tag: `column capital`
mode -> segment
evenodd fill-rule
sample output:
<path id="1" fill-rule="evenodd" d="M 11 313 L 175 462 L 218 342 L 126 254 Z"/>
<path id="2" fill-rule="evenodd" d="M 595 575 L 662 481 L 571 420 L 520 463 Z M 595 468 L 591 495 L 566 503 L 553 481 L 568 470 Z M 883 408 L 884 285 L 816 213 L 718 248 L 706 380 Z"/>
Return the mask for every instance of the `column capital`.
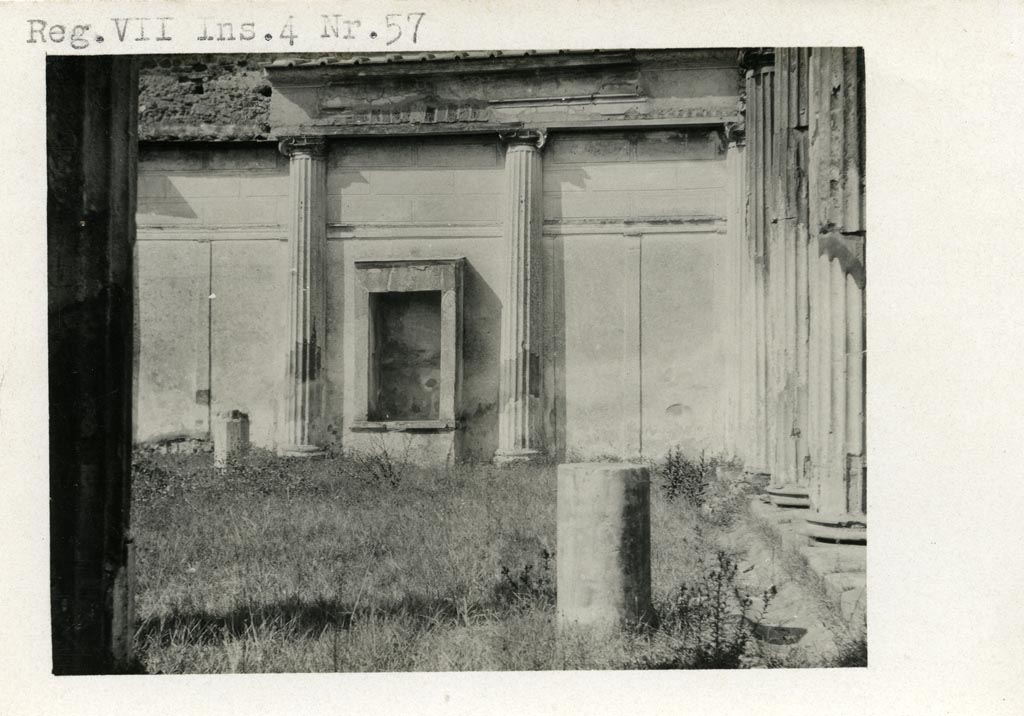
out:
<path id="1" fill-rule="evenodd" d="M 742 120 L 738 122 L 726 122 L 724 125 L 724 133 L 726 146 L 733 144 L 740 146 L 745 146 L 745 122 Z"/>
<path id="2" fill-rule="evenodd" d="M 775 60 L 775 55 L 774 48 L 768 47 L 762 47 L 742 50 L 739 57 L 739 64 L 742 69 L 750 71 L 755 71 L 767 68 L 773 68 Z"/>
<path id="3" fill-rule="evenodd" d="M 511 130 L 499 132 L 499 139 L 510 147 L 519 146 L 529 146 L 540 150 L 546 142 L 547 134 L 547 130 L 531 128 L 519 128 Z"/>
<path id="4" fill-rule="evenodd" d="M 327 143 L 325 138 L 321 136 L 305 135 L 286 137 L 280 140 L 278 144 L 278 148 L 281 154 L 291 157 L 297 155 L 302 155 L 320 158 L 325 157 L 327 152 Z"/>

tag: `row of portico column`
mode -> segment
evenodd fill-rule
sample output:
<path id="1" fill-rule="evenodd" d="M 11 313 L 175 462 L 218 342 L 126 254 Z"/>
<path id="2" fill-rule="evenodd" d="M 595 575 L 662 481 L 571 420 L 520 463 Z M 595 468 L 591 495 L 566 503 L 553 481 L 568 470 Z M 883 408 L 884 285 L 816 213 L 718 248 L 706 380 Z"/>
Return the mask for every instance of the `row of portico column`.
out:
<path id="1" fill-rule="evenodd" d="M 520 130 L 500 134 L 506 148 L 506 204 L 503 231 L 506 259 L 501 328 L 498 445 L 494 461 L 503 463 L 534 459 L 544 454 L 541 345 L 542 287 L 540 238 L 542 231 L 542 176 L 541 153 L 546 134 L 535 130 Z M 324 415 L 325 390 L 324 375 L 326 324 L 326 176 L 327 146 L 324 137 L 300 137 L 284 138 L 278 148 L 290 158 L 291 208 L 288 231 L 289 259 L 284 417 L 280 453 L 291 456 L 322 455 L 325 442 Z"/>
<path id="2" fill-rule="evenodd" d="M 733 272 L 741 349 L 734 368 L 739 385 L 734 446 L 750 472 L 770 475 L 768 492 L 774 505 L 807 508 L 808 533 L 821 538 L 856 541 L 866 539 L 864 300 L 864 228 L 863 201 L 864 133 L 863 60 L 859 50 L 838 48 L 779 48 L 747 54 L 744 142 L 732 141 L 729 152 L 745 153 L 746 202 L 734 201 L 730 221 L 744 230 L 729 233 L 738 262 Z"/>

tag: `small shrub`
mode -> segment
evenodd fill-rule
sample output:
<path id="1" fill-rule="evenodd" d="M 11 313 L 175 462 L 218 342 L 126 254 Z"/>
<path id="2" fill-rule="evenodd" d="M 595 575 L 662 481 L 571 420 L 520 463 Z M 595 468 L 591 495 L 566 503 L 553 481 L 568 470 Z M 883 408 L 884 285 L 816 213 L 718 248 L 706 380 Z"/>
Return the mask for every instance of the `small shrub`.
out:
<path id="1" fill-rule="evenodd" d="M 712 524 L 721 527 L 727 527 L 733 524 L 739 515 L 743 513 L 746 508 L 751 492 L 750 484 L 742 480 L 733 478 L 728 475 L 716 474 L 709 482 L 704 494 L 704 499 L 701 508 L 701 513 L 706 520 Z"/>
<path id="2" fill-rule="evenodd" d="M 771 587 L 755 598 L 744 593 L 737 581 L 738 566 L 734 558 L 726 552 L 717 549 L 712 560 L 702 560 L 700 570 L 692 582 L 681 584 L 659 608 L 661 637 L 667 642 L 667 648 L 638 658 L 640 668 L 668 669 L 675 668 L 741 668 L 749 665 L 746 655 L 755 627 L 762 618 L 775 594 L 775 588 Z"/>
<path id="3" fill-rule="evenodd" d="M 670 449 L 661 463 L 655 467 L 660 479 L 663 491 L 670 501 L 679 498 L 696 507 L 703 505 L 708 487 L 714 477 L 716 464 L 715 458 L 708 459 L 703 450 L 696 461 L 688 458 L 678 446 Z"/>
<path id="4" fill-rule="evenodd" d="M 494 587 L 494 599 L 502 606 L 519 608 L 537 606 L 544 607 L 553 606 L 555 599 L 555 588 L 551 563 L 552 555 L 544 548 L 540 554 L 540 559 L 535 563 L 526 563 L 520 568 L 514 571 L 503 565 L 500 570 L 498 583 Z"/>
<path id="5" fill-rule="evenodd" d="M 378 436 L 369 450 L 351 450 L 344 453 L 344 458 L 340 463 L 341 471 L 348 477 L 382 487 L 394 489 L 400 485 L 410 469 L 409 453 L 411 441 L 407 438 L 400 448 L 391 447 L 384 439 Z"/>

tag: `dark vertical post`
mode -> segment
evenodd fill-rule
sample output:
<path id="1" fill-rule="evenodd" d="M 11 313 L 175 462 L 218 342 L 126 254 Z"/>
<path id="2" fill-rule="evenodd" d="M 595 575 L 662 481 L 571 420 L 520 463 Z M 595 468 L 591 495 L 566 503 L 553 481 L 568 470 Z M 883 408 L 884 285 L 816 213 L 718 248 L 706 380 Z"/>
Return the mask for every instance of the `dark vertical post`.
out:
<path id="1" fill-rule="evenodd" d="M 137 153 L 137 61 L 124 57 L 48 57 L 46 70 L 48 193 L 48 288 L 51 589 L 53 668 L 55 674 L 109 673 L 127 669 L 130 659 L 132 629 L 129 524 L 133 298 L 133 251 Z"/>

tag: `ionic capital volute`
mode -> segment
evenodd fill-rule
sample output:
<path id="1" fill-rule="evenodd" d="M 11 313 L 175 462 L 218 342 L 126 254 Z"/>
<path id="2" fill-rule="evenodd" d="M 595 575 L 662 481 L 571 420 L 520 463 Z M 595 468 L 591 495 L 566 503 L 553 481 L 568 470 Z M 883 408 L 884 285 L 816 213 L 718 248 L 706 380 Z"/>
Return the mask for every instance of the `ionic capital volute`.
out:
<path id="1" fill-rule="evenodd" d="M 283 138 L 279 141 L 278 148 L 281 153 L 286 156 L 310 156 L 316 158 L 321 158 L 326 156 L 327 150 L 327 143 L 325 138 L 321 136 L 307 135 L 301 135 Z"/>
<path id="2" fill-rule="evenodd" d="M 510 147 L 519 146 L 527 146 L 535 148 L 539 150 L 546 144 L 547 131 L 542 129 L 528 128 L 520 128 L 511 130 L 499 132 L 499 137 L 503 143 Z"/>
<path id="3" fill-rule="evenodd" d="M 775 61 L 774 47 L 761 47 L 759 48 L 750 48 L 740 51 L 739 60 L 739 64 L 742 69 L 750 71 L 758 71 L 773 68 Z"/>
<path id="4" fill-rule="evenodd" d="M 724 133 L 726 146 L 733 144 L 737 146 L 745 146 L 745 122 L 741 120 L 737 122 L 726 122 L 724 125 Z"/>

